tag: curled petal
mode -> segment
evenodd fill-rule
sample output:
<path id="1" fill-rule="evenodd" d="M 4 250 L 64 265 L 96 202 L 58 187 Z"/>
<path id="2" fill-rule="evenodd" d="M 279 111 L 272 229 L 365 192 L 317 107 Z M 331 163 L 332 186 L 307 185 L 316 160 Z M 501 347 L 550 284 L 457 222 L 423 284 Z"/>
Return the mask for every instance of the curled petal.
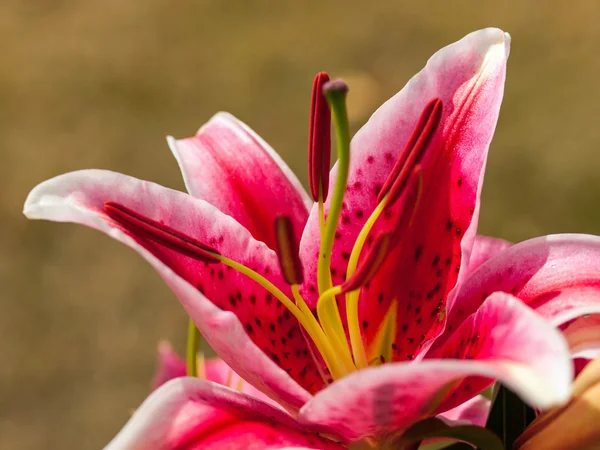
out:
<path id="1" fill-rule="evenodd" d="M 593 314 L 578 318 L 566 326 L 563 330 L 563 334 L 566 338 L 574 358 L 597 359 L 600 355 L 600 314 Z"/>
<path id="2" fill-rule="evenodd" d="M 471 399 L 439 415 L 438 417 L 454 426 L 466 424 L 468 425 L 485 426 L 490 410 L 491 404 L 491 400 L 481 395 L 477 395 Z"/>
<path id="3" fill-rule="evenodd" d="M 435 346 L 442 344 L 444 340 L 467 316 L 475 311 L 492 292 L 499 291 L 511 293 L 557 326 L 564 324 L 578 317 L 588 314 L 600 313 L 600 237 L 580 234 L 560 234 L 536 238 L 516 244 L 491 258 L 471 273 L 461 286 L 448 313 L 448 320 L 445 335 L 436 342 Z"/>

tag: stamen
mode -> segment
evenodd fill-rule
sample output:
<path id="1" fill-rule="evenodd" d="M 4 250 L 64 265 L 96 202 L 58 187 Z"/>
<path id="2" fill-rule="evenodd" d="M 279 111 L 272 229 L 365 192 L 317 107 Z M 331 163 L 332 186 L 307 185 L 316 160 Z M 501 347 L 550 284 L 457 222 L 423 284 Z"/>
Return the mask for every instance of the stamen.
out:
<path id="1" fill-rule="evenodd" d="M 341 291 L 350 293 L 346 296 L 347 306 L 347 317 L 351 346 L 355 363 L 359 369 L 364 368 L 368 366 L 368 360 L 366 354 L 359 324 L 358 309 L 359 289 L 371 279 L 378 269 L 386 256 L 391 238 L 391 233 L 385 233 L 377 238 L 375 243 L 365 258 L 362 265 L 359 268 L 342 286 Z"/>
<path id="2" fill-rule="evenodd" d="M 399 231 L 405 230 L 411 226 L 417 209 L 420 202 L 423 189 L 423 178 L 422 167 L 419 163 L 413 169 L 408 182 L 403 204 L 398 217 L 394 225 L 394 229 L 399 232 L 393 233 L 390 245 L 391 248 L 395 248 L 402 236 Z"/>
<path id="3" fill-rule="evenodd" d="M 228 367 L 227 373 L 227 377 L 224 385 L 228 387 L 232 388 L 233 372 L 234 374 L 233 369 L 230 368 L 232 367 Z"/>
<path id="4" fill-rule="evenodd" d="M 436 98 L 430 101 L 426 106 L 421 115 L 413 132 L 398 159 L 380 192 L 377 199 L 379 204 L 385 196 L 389 194 L 388 206 L 391 206 L 402 192 L 412 169 L 422 158 L 431 140 L 435 133 L 440 122 L 443 108 L 442 101 Z M 392 192 L 392 185 L 398 186 Z"/>
<path id="5" fill-rule="evenodd" d="M 322 356 L 327 365 L 331 375 L 335 380 L 352 371 L 348 367 L 345 353 L 349 356 L 349 351 L 344 352 L 338 343 L 337 336 L 334 334 L 330 337 L 326 327 L 322 327 L 316 319 L 304 300 L 299 291 L 298 285 L 292 285 L 291 288 L 296 303 L 300 310 L 304 314 L 307 323 L 305 327 L 309 336 L 318 336 L 319 339 L 312 339 L 317 349 Z M 321 375 L 325 382 L 325 377 L 322 373 Z M 311 329 L 306 328 L 307 326 Z"/>
<path id="6" fill-rule="evenodd" d="M 389 246 L 391 239 L 393 233 L 384 233 L 377 237 L 376 241 L 367 254 L 363 262 L 356 272 L 341 286 L 341 293 L 344 293 L 358 289 L 368 282 L 373 276 L 379 268 L 388 252 Z"/>
<path id="7" fill-rule="evenodd" d="M 394 249 L 401 238 L 400 232 L 405 230 L 410 224 L 417 208 L 422 188 L 422 170 L 420 165 L 416 165 L 413 169 L 404 196 L 404 202 L 398 218 L 393 228 L 395 232 L 390 236 L 389 249 Z M 367 367 L 368 363 L 367 359 L 364 355 L 364 346 L 361 337 L 358 313 L 359 289 L 346 293 L 346 313 L 350 337 L 355 339 L 351 343 L 355 361 L 359 368 Z M 347 280 L 351 280 L 355 273 L 360 255 L 369 234 L 372 228 L 383 211 L 388 204 L 386 195 L 372 213 L 361 230 L 353 247 L 347 268 Z"/>
<path id="8" fill-rule="evenodd" d="M 356 366 L 353 361 L 345 334 L 338 311 L 335 297 L 341 293 L 341 286 L 335 286 L 322 293 L 317 302 L 317 315 L 324 332 L 344 367 L 345 373 L 350 373 L 356 370 Z M 339 319 L 341 330 L 336 328 L 336 324 Z M 337 313 L 337 317 L 333 315 Z"/>
<path id="9" fill-rule="evenodd" d="M 242 392 L 244 384 L 244 380 L 238 375 L 238 379 L 235 388 L 235 390 L 239 392 Z"/>
<path id="10" fill-rule="evenodd" d="M 295 235 L 291 218 L 286 215 L 281 215 L 276 218 L 275 225 L 277 249 L 277 253 L 283 276 L 287 283 L 291 285 L 297 285 L 303 283 L 303 268 L 299 257 L 297 240 Z"/>
<path id="11" fill-rule="evenodd" d="M 307 332 L 321 353 L 328 369 L 334 378 L 340 378 L 347 373 L 341 365 L 327 337 L 306 305 L 301 305 L 302 310 L 271 282 L 250 268 L 222 255 L 215 249 L 197 240 L 167 226 L 159 223 L 115 202 L 106 202 L 104 206 L 105 210 L 110 217 L 133 234 L 165 246 L 192 258 L 205 262 L 214 262 L 221 263 L 245 275 L 257 283 L 279 300 L 290 312 Z M 191 322 L 189 327 L 188 350 L 188 373 L 197 375 L 196 357 L 199 339 L 195 325 Z M 192 325 L 195 330 L 192 334 Z M 192 352 L 194 357 L 192 362 Z"/>
<path id="12" fill-rule="evenodd" d="M 217 257 L 220 253 L 215 249 L 193 238 L 156 221 L 146 217 L 116 202 L 109 201 L 104 203 L 104 209 L 109 217 L 126 228 L 132 230 L 135 234 L 155 242 L 178 252 L 194 259 L 209 263 L 215 263 L 220 261 Z"/>
<path id="13" fill-rule="evenodd" d="M 331 150 L 331 112 L 328 104 L 323 92 L 323 85 L 331 80 L 326 72 L 321 72 L 316 75 L 313 83 L 310 114 L 308 151 L 309 159 L 308 163 L 309 171 L 309 183 L 311 195 L 315 202 L 324 201 L 327 199 L 329 184 L 329 177 Z"/>

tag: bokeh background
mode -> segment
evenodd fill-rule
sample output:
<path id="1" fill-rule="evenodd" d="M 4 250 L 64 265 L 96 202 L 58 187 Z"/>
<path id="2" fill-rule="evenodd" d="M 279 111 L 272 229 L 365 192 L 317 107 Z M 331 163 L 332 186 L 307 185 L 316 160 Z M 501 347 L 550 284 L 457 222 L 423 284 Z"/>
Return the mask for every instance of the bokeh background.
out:
<path id="1" fill-rule="evenodd" d="M 106 444 L 148 392 L 158 339 L 170 339 L 182 350 L 187 322 L 177 300 L 139 256 L 97 232 L 73 225 L 26 221 L 21 213 L 24 198 L 33 185 L 57 174 L 81 168 L 108 168 L 183 190 L 178 168 L 165 143 L 164 135 L 189 136 L 217 110 L 232 111 L 272 144 L 306 183 L 306 141 L 310 87 L 314 73 L 322 69 L 349 81 L 353 128 L 359 127 L 379 104 L 401 88 L 435 50 L 477 28 L 494 25 L 511 32 L 513 39 L 505 100 L 489 161 L 482 209 L 481 232 L 517 241 L 541 234 L 567 231 L 597 233 L 600 227 L 599 207 L 600 81 L 600 3 L 594 0 L 571 2 L 557 0 L 488 2 L 474 1 L 374 1 L 370 2 L 215 0 L 4 0 L 0 1 L 0 393 L 0 449 L 97 449 Z"/>

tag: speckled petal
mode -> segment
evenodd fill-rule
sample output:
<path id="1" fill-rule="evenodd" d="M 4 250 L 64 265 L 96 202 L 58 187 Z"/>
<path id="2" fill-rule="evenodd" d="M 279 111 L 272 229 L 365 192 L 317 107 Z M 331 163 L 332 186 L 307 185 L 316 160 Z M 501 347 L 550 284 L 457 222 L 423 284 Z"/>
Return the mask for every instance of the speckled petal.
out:
<path id="1" fill-rule="evenodd" d="M 108 217 L 103 208 L 106 201 L 117 202 L 147 217 L 209 244 L 225 255 L 256 270 L 284 290 L 288 289 L 280 274 L 276 254 L 263 243 L 256 241 L 244 227 L 203 200 L 148 182 L 108 171 L 88 170 L 63 175 L 47 181 L 34 188 L 27 199 L 24 213 L 30 218 L 81 223 L 101 231 L 134 249 L 152 265 L 175 293 L 211 346 L 243 378 L 287 407 L 300 407 L 309 397 L 309 393 L 294 380 L 300 381 L 305 388 L 316 390 L 322 383 L 297 322 L 285 308 L 260 286 L 245 276 L 218 263 L 208 264 L 189 258 L 158 244 L 131 235 Z M 289 347 L 300 349 L 300 355 L 289 353 Z M 313 366 L 315 371 L 304 368 Z"/>

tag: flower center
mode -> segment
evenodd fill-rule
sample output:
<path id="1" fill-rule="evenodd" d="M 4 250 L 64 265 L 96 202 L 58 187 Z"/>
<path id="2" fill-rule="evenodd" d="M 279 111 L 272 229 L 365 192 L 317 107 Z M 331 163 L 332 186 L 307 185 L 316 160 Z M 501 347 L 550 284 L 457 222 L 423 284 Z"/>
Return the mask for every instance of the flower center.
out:
<path id="1" fill-rule="evenodd" d="M 439 124 L 442 111 L 442 100 L 434 99 L 426 105 L 411 135 L 378 195 L 377 205 L 358 234 L 348 261 L 345 281 L 333 287 L 331 273 L 331 259 L 348 180 L 350 156 L 350 140 L 346 104 L 347 85 L 341 81 L 330 81 L 326 73 L 319 73 L 315 79 L 313 87 L 309 136 L 309 170 L 310 192 L 318 207 L 321 240 L 317 266 L 318 298 L 315 316 L 300 294 L 299 286 L 304 280 L 302 265 L 298 255 L 298 243 L 289 217 L 281 216 L 275 222 L 277 249 L 283 277 L 291 287 L 292 299 L 259 273 L 221 254 L 214 248 L 208 245 L 115 202 L 105 202 L 104 209 L 109 217 L 134 235 L 160 244 L 187 256 L 209 264 L 221 263 L 245 275 L 260 285 L 284 305 L 298 321 L 314 344 L 334 380 L 370 365 L 391 361 L 396 333 L 398 299 L 394 298 L 367 352 L 362 338 L 358 313 L 358 302 L 362 288 L 367 284 L 401 241 L 400 233 L 410 226 L 421 196 L 423 180 L 421 161 Z M 332 117 L 336 136 L 338 163 L 338 170 L 326 217 L 324 204 L 329 194 L 329 168 L 331 151 L 330 130 Z M 392 207 L 399 209 L 391 231 L 370 237 L 371 231 L 382 213 Z M 188 350 L 188 366 L 194 366 L 197 349 L 197 330 L 191 326 Z M 336 300 L 337 296 L 345 296 L 348 333 L 350 338 L 348 342 Z M 368 251 L 362 252 L 368 239 L 373 242 Z"/>

